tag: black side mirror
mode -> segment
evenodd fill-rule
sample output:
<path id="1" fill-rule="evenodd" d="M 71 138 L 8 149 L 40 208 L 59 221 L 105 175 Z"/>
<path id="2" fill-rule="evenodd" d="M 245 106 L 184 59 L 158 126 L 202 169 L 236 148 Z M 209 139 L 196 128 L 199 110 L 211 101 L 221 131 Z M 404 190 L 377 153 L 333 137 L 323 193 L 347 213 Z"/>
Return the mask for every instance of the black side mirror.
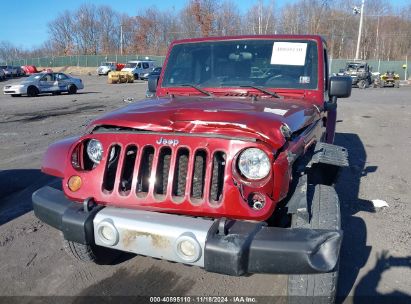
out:
<path id="1" fill-rule="evenodd" d="M 351 77 L 347 76 L 331 76 L 329 80 L 329 96 L 331 99 L 336 98 L 345 98 L 350 97 L 352 88 L 352 81 Z"/>
<path id="2" fill-rule="evenodd" d="M 148 91 L 154 93 L 156 92 L 156 90 L 159 78 L 159 75 L 149 75 L 148 78 Z"/>

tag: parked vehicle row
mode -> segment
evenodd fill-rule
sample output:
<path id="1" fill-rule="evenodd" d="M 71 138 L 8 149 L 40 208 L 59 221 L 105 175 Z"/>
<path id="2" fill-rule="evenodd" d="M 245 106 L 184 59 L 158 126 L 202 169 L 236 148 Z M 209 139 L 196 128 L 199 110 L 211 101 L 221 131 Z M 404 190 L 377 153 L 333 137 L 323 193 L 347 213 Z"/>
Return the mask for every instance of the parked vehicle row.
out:
<path id="1" fill-rule="evenodd" d="M 372 67 L 369 66 L 367 62 L 363 61 L 357 61 L 353 62 L 347 62 L 345 69 L 340 69 L 336 76 L 350 76 L 352 81 L 352 86 L 359 87 L 357 88 L 364 89 L 372 86 L 375 88 L 379 87 L 383 88 L 388 86 L 398 88 L 400 87 L 400 76 L 394 71 L 388 71 L 382 74 L 379 72 L 372 72 Z"/>
<path id="2" fill-rule="evenodd" d="M 17 77 L 24 76 L 25 74 L 25 72 L 22 67 L 18 66 L 4 65 L 2 66 L 0 66 L 0 71 L 1 69 L 4 74 L 4 77 Z"/>
<path id="3" fill-rule="evenodd" d="M 140 61 L 142 60 L 139 60 L 135 61 L 129 61 L 126 65 L 122 70 L 122 71 L 126 71 L 131 72 L 136 80 L 139 79 L 148 79 L 148 76 L 151 71 L 156 67 L 156 62 L 152 60 L 148 60 Z"/>
<path id="4" fill-rule="evenodd" d="M 6 85 L 3 89 L 4 94 L 14 97 L 25 95 L 32 97 L 36 96 L 43 93 L 51 93 L 54 95 L 59 95 L 63 92 L 67 92 L 69 94 L 75 94 L 79 90 L 85 88 L 82 80 L 63 73 L 38 73 L 30 76 L 22 81 Z"/>
<path id="5" fill-rule="evenodd" d="M 3 91 L 4 95 L 10 95 L 13 97 L 18 97 L 24 95 L 34 97 L 43 93 L 51 93 L 54 95 L 59 95 L 63 92 L 67 92 L 69 94 L 75 94 L 79 90 L 84 88 L 84 85 L 81 79 L 73 77 L 64 73 L 56 73 L 48 68 L 40 72 L 39 73 L 35 66 L 25 66 L 21 69 L 25 72 L 25 75 L 31 74 L 29 77 L 19 82 L 12 83 L 4 86 Z M 123 83 L 121 82 L 133 83 L 135 75 L 130 71 L 125 71 L 122 68 L 122 71 L 112 71 L 108 73 L 108 83 Z M 159 76 L 161 72 L 161 67 L 155 67 L 148 72 L 144 77 L 148 79 L 150 75 L 154 75 Z M 111 67 L 121 68 L 121 64 L 105 62 L 106 66 Z M 0 69 L 0 79 L 7 79 L 3 69 Z M 146 66 L 142 64 L 141 67 L 143 68 Z"/>
<path id="6" fill-rule="evenodd" d="M 0 80 L 4 80 L 8 77 L 19 77 L 31 75 L 39 72 L 37 69 L 34 65 L 15 66 L 7 65 L 4 65 L 0 66 Z"/>
<path id="7" fill-rule="evenodd" d="M 131 73 L 134 77 L 135 80 L 140 79 L 147 80 L 149 75 L 157 66 L 155 60 L 137 60 L 133 61 L 129 61 L 127 64 L 123 64 L 114 62 L 102 62 L 100 66 L 97 69 L 97 75 L 107 75 L 111 72 L 118 71 Z"/>

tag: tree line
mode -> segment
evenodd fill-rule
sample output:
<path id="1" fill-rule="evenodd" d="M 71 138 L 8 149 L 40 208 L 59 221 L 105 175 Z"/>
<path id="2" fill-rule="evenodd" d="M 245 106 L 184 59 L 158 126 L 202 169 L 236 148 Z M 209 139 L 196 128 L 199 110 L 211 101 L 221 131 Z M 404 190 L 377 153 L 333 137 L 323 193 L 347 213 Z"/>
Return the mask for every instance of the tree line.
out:
<path id="1" fill-rule="evenodd" d="M 110 6 L 103 5 L 85 4 L 73 10 L 64 11 L 48 24 L 48 38 L 41 47 L 29 50 L 23 50 L 6 41 L 0 42 L 0 59 L 7 60 L 30 57 L 107 54 L 139 54 L 164 55 L 172 40 L 195 37 L 256 34 L 319 34 L 326 38 L 331 58 L 354 58 L 358 35 L 359 15 L 353 13 L 353 7 L 360 4 L 360 0 L 298 0 L 279 8 L 274 1 L 257 1 L 242 13 L 236 3 L 231 0 L 189 0 L 182 9 L 163 9 L 155 6 L 140 11 L 134 16 L 118 12 Z M 363 29 L 360 52 L 362 59 L 403 60 L 411 51 L 411 2 L 395 9 L 388 0 L 366 0 Z"/>

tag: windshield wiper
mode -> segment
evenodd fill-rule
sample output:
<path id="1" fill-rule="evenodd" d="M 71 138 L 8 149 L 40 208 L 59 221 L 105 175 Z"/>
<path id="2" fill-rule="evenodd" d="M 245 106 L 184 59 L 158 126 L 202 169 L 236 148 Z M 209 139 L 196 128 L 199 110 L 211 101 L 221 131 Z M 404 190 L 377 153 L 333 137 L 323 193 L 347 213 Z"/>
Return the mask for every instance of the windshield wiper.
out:
<path id="1" fill-rule="evenodd" d="M 280 98 L 282 97 L 275 92 L 271 92 L 260 87 L 251 85 L 242 85 L 238 87 L 247 88 L 253 88 L 257 90 L 259 90 L 259 91 L 276 98 Z"/>
<path id="2" fill-rule="evenodd" d="M 212 97 L 213 95 L 213 94 L 205 90 L 204 90 L 197 86 L 190 84 L 181 84 L 178 86 L 187 87 L 191 87 L 208 96 Z"/>

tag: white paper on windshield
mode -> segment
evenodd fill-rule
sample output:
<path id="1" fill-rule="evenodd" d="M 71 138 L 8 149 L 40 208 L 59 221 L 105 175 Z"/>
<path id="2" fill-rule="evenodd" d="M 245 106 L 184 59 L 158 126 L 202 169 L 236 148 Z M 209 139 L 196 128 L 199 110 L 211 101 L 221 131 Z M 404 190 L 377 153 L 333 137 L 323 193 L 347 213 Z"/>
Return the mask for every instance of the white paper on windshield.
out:
<path id="1" fill-rule="evenodd" d="M 287 110 L 281 109 L 269 108 L 265 107 L 264 110 L 264 112 L 267 112 L 275 114 L 282 116 L 283 116 L 289 111 Z"/>
<path id="2" fill-rule="evenodd" d="M 305 66 L 305 60 L 307 47 L 307 43 L 283 42 L 274 42 L 271 60 L 271 64 L 288 65 Z"/>

